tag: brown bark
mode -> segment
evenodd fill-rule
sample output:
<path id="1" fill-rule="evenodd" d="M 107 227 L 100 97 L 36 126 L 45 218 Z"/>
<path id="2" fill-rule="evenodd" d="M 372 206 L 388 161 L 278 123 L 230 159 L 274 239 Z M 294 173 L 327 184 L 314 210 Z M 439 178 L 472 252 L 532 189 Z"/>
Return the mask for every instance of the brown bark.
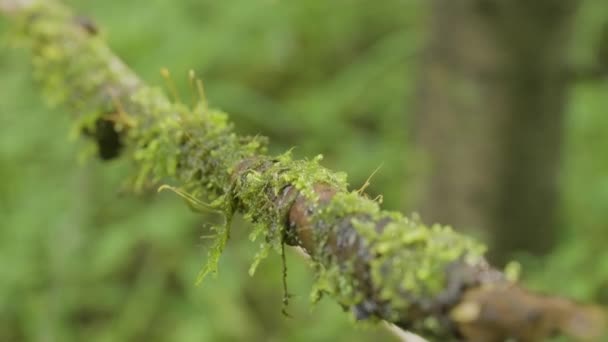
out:
<path id="1" fill-rule="evenodd" d="M 416 210 L 428 219 L 474 230 L 484 229 L 491 246 L 493 260 L 504 261 L 506 252 L 524 250 L 534 253 L 545 253 L 553 245 L 559 224 L 558 211 L 559 200 L 557 180 L 561 149 L 562 126 L 568 88 L 562 76 L 567 53 L 567 41 L 577 1 L 433 0 L 432 5 L 431 33 L 421 68 L 418 99 L 414 114 L 413 133 L 415 144 L 421 153 L 429 176 L 420 180 L 421 190 L 414 201 Z"/>

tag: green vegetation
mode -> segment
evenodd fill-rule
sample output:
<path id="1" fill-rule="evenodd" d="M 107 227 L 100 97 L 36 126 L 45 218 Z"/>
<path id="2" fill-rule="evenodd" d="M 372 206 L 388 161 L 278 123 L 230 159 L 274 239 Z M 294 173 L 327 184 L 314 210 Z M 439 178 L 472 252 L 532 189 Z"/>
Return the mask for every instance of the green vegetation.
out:
<path id="1" fill-rule="evenodd" d="M 363 184 L 376 165 L 383 164 L 369 192 L 382 194 L 388 208 L 403 208 L 406 188 L 405 116 L 407 105 L 409 53 L 416 44 L 416 4 L 389 0 L 370 11 L 366 2 L 351 6 L 314 1 L 298 4 L 244 0 L 236 4 L 184 1 L 179 4 L 136 1 L 126 4 L 110 1 L 85 9 L 110 28 L 109 40 L 135 69 L 160 84 L 150 73 L 168 64 L 185 76 L 179 94 L 188 94 L 186 70 L 193 67 L 207 80 L 209 101 L 232 112 L 231 117 L 253 138 L 239 139 L 223 113 L 210 109 L 200 99 L 193 108 L 177 101 L 151 101 L 163 98 L 156 89 L 142 88 L 135 93 L 135 106 L 117 114 L 97 110 L 108 98 L 98 99 L 95 80 L 125 75 L 122 69 L 115 75 L 92 75 L 77 79 L 63 78 L 65 67 L 81 70 L 91 65 L 61 65 L 62 58 L 51 45 L 40 50 L 33 78 L 45 74 L 45 90 L 54 102 L 65 101 L 84 114 L 75 130 L 91 128 L 95 117 L 118 114 L 118 122 L 130 127 L 129 139 L 135 143 L 136 173 L 124 162 L 74 168 L 77 148 L 65 142 L 71 119 L 62 112 L 47 113 L 30 86 L 21 52 L 7 52 L 0 56 L 3 131 L 0 157 L 5 185 L 0 190 L 0 208 L 4 218 L 0 254 L 6 262 L 0 284 L 0 340 L 38 339 L 43 334 L 61 340 L 152 340 L 315 339 L 368 339 L 379 331 L 358 332 L 331 301 L 310 315 L 308 301 L 298 299 L 290 311 L 297 321 L 284 320 L 280 313 L 281 289 L 280 259 L 261 264 L 255 278 L 248 277 L 271 248 L 281 253 L 282 232 L 277 224 L 285 213 L 257 201 L 261 192 L 277 193 L 292 182 L 311 199 L 316 197 L 310 186 L 319 180 L 345 190 L 345 176 L 331 173 L 318 165 L 320 158 L 294 163 L 290 154 L 253 161 L 232 181 L 238 162 L 265 150 L 265 141 L 256 134 L 269 135 L 281 151 L 298 144 L 293 154 L 312 155 L 322 150 L 330 167 L 348 170 L 352 184 Z M 437 226 L 430 229 L 396 214 L 380 212 L 376 202 L 343 192 L 317 219 L 337 218 L 354 209 L 395 220 L 377 237 L 365 220 L 354 224 L 358 232 L 374 243 L 373 248 L 387 256 L 372 272 L 375 283 L 388 283 L 384 297 L 391 298 L 393 288 L 417 289 L 416 282 L 428 283 L 427 293 L 435 293 L 442 279 L 428 279 L 447 260 L 453 260 L 469 249 L 481 254 L 480 248 L 468 240 L 454 244 L 457 236 L 449 229 Z M 227 220 L 201 229 L 198 216 L 188 214 L 173 197 L 144 195 L 153 192 L 167 175 L 184 181 L 177 190 L 192 206 L 211 211 L 205 221 L 214 221 L 219 210 Z M 315 267 L 323 276 L 316 280 L 316 289 L 334 294 L 345 306 L 359 295 L 336 276 L 336 269 Z M 230 230 L 235 201 L 216 195 L 224 193 L 236 197 L 245 210 L 245 219 L 256 223 L 250 238 L 263 244 L 258 251 L 236 237 L 233 246 L 225 244 L 228 234 L 247 234 L 239 221 Z M 192 285 L 210 247 L 201 247 L 195 240 L 207 231 L 218 235 L 202 274 L 214 273 L 218 254 L 226 247 L 221 276 L 197 288 Z M 563 261 L 573 249 L 578 263 L 589 260 L 578 234 L 556 253 L 555 268 L 579 265 Z M 572 149 L 580 152 L 587 130 L 596 128 L 602 121 L 590 113 L 587 123 L 572 119 Z M 302 296 L 312 287 L 307 271 L 293 262 L 288 279 L 292 292 Z M 126 174 L 138 174 L 131 182 L 144 198 L 116 197 Z M 429 235 L 439 238 L 423 253 L 393 248 L 404 243 L 414 246 Z M 389 260 L 408 277 L 382 279 L 378 268 Z M 573 291 L 580 298 L 591 298 L 600 287 L 598 280 L 584 282 L 585 290 Z M 602 102 L 586 93 L 574 102 L 575 111 L 586 103 Z M 557 279 L 573 271 L 565 269 L 552 276 L 539 273 L 538 279 Z M 285 34 L 297 35 L 301 45 L 289 47 Z M 65 87 L 82 90 L 78 97 L 66 99 Z M 129 112 L 145 112 L 155 119 L 143 122 Z M 92 56 L 107 54 L 91 44 Z M 597 210 L 593 222 L 602 222 L 603 211 Z M 570 182 L 580 179 L 569 165 Z M 567 201 L 576 202 L 576 189 L 570 191 Z M 40 34 L 53 34 L 53 28 L 40 27 Z M 592 169 L 601 158 L 586 158 Z M 317 260 L 329 257 L 320 248 Z M 415 168 L 415 157 L 407 160 Z M 93 57 L 82 62 L 97 63 Z M 130 15 L 142 20 L 128 21 Z M 538 286 L 550 288 L 549 281 Z M 401 226 L 411 228 L 394 232 Z"/>
<path id="2" fill-rule="evenodd" d="M 124 134 L 119 144 L 130 150 L 139 171 L 134 184 L 137 191 L 150 179 L 153 184 L 166 179 L 178 180 L 180 188 L 170 188 L 188 200 L 192 206 L 221 212 L 226 218 L 224 224 L 213 228 L 215 236 L 208 254 L 208 262 L 199 275 L 199 283 L 210 273 L 217 273 L 219 258 L 228 242 L 233 215 L 238 212 L 255 225 L 252 241 L 261 235 L 265 240 L 249 272 L 253 273 L 261 260 L 272 247 L 283 255 L 285 239 L 295 240 L 304 239 L 301 233 L 285 231 L 287 217 L 298 195 L 308 200 L 312 226 L 294 227 L 295 230 L 310 229 L 311 240 L 297 243 L 307 249 L 316 265 L 317 282 L 325 286 L 316 286 L 315 293 L 327 293 L 338 300 L 345 309 L 355 309 L 361 305 L 386 306 L 382 309 L 365 309 L 364 317 L 382 318 L 397 322 L 406 322 L 416 315 L 428 315 L 420 307 L 421 302 L 428 301 L 429 305 L 445 290 L 447 267 L 463 258 L 472 265 L 480 263 L 483 249 L 467 238 L 439 226 L 430 229 L 419 222 L 406 219 L 399 214 L 381 211 L 377 203 L 360 195 L 363 191 L 347 192 L 346 174 L 331 172 L 320 165 L 321 155 L 310 161 L 292 160 L 290 152 L 274 158 L 265 156 L 265 139 L 242 137 L 235 134 L 225 114 L 208 108 L 201 83 L 191 73 L 191 82 L 196 85 L 201 97 L 192 109 L 182 103 L 168 101 L 163 94 L 140 83 L 109 51 L 102 41 L 90 38 L 96 34 L 74 23 L 74 15 L 55 2 L 44 2 L 23 13 L 20 17 L 23 34 L 33 52 L 34 73 L 55 102 L 71 108 L 77 113 L 85 113 L 86 121 L 91 123 L 78 129 L 97 137 L 100 152 L 107 144 L 118 145 L 100 137 L 103 127 L 99 123 L 104 119 Z M 316 187 L 322 184 L 337 192 L 326 205 L 322 205 Z M 162 72 L 172 88 L 168 71 Z M 363 263 L 369 263 L 369 270 L 363 270 Z"/>

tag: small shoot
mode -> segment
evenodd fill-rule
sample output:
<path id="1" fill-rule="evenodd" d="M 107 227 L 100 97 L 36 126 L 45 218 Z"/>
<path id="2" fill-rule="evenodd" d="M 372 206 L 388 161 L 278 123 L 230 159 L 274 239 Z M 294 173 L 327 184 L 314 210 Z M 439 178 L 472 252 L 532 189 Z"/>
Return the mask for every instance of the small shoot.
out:
<path id="1" fill-rule="evenodd" d="M 161 68 L 160 73 L 164 80 L 167 88 L 174 101 L 179 104 L 183 103 L 182 102 L 179 93 L 175 84 L 171 76 L 170 71 L 166 68 Z"/>
<path id="2" fill-rule="evenodd" d="M 197 105 L 202 107 L 204 111 L 208 110 L 208 103 L 204 87 L 203 81 L 199 78 L 197 76 L 194 70 L 190 69 L 188 75 L 189 83 L 193 96 L 192 103 L 193 101 L 193 108 L 197 108 Z"/>
<path id="3" fill-rule="evenodd" d="M 163 185 L 158 188 L 157 192 L 161 192 L 165 190 L 169 190 L 173 192 L 184 199 L 188 205 L 194 212 L 201 213 L 222 213 L 222 211 L 210 204 L 201 201 L 195 197 L 185 191 L 178 188 L 167 185 Z"/>
<path id="4" fill-rule="evenodd" d="M 190 85 L 191 94 L 192 108 L 196 108 L 197 104 L 199 103 L 199 99 L 197 98 L 198 94 L 197 87 L 196 82 L 197 84 L 197 77 L 195 71 L 191 68 L 188 73 L 189 87 Z"/>
<path id="5" fill-rule="evenodd" d="M 381 168 L 383 165 L 383 163 L 381 163 L 370 175 L 367 179 L 362 186 L 362 187 L 357 190 L 356 189 L 356 193 L 362 196 L 364 195 L 364 191 L 371 185 L 371 180 L 374 176 Z"/>

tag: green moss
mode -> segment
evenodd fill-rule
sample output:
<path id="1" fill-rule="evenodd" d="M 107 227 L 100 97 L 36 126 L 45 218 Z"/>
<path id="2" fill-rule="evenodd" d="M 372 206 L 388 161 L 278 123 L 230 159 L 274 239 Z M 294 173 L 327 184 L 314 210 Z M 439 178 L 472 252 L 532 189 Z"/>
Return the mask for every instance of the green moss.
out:
<path id="1" fill-rule="evenodd" d="M 117 61 L 100 37 L 90 35 L 77 25 L 70 10 L 53 1 L 37 2 L 17 19 L 17 26 L 22 37 L 29 45 L 33 53 L 32 62 L 34 78 L 40 82 L 45 97 L 53 105 L 63 104 L 78 113 L 81 122 L 90 124 L 90 119 L 110 113 L 114 106 L 111 100 L 113 96 L 119 101 L 123 95 L 110 85 L 118 82 L 130 88 L 140 83 L 130 70 L 120 63 L 108 63 L 113 60 Z"/>
<path id="2" fill-rule="evenodd" d="M 249 238 L 253 241 L 263 240 L 250 268 L 250 275 L 271 250 L 283 253 L 288 213 L 299 193 L 308 199 L 314 240 L 313 257 L 317 281 L 311 296 L 316 300 L 327 292 L 347 308 L 372 302 L 384 309 L 369 309 L 371 316 L 401 321 L 412 303 L 436 298 L 446 285 L 446 267 L 457 260 L 479 263 L 484 248 L 470 239 L 457 234 L 448 227 L 426 226 L 416 219 L 408 219 L 397 213 L 380 210 L 379 204 L 354 192 L 347 192 L 346 174 L 331 172 L 320 165 L 321 156 L 308 160 L 294 160 L 289 152 L 275 157 L 266 156 L 266 139 L 262 137 L 244 137 L 236 135 L 226 113 L 208 108 L 204 99 L 192 108 L 170 101 L 160 90 L 143 85 L 109 50 L 101 39 L 78 27 L 69 11 L 51 0 L 37 5 L 22 16 L 20 23 L 33 51 L 34 73 L 52 103 L 63 103 L 80 116 L 78 131 L 94 129 L 94 124 L 100 120 L 109 120 L 126 146 L 136 168 L 133 184 L 137 190 L 165 179 L 174 179 L 179 185 L 178 193 L 187 195 L 188 203 L 203 203 L 205 208 L 221 212 L 226 218 L 225 223 L 214 228 L 216 236 L 198 280 L 217 272 L 218 261 L 230 236 L 230 221 L 237 211 L 255 226 Z M 324 184 L 336 190 L 336 195 L 326 204 L 319 203 L 316 184 Z"/>
<path id="3" fill-rule="evenodd" d="M 318 197 L 313 188 L 315 184 L 321 183 L 331 185 L 339 189 L 346 189 L 346 175 L 342 173 L 333 173 L 318 164 L 323 157 L 318 156 L 312 160 L 293 160 L 290 151 L 274 158 L 267 157 L 259 158 L 238 174 L 234 192 L 234 197 L 238 202 L 246 220 L 254 223 L 254 229 L 250 237 L 253 242 L 260 238 L 264 240 L 250 270 L 252 275 L 260 261 L 268 255 L 268 250 L 273 249 L 280 253 L 283 242 L 283 236 L 286 224 L 287 214 L 293 203 L 295 196 L 289 197 L 288 188 L 293 187 L 313 203 L 317 201 Z"/>
<path id="4" fill-rule="evenodd" d="M 410 303 L 403 294 L 408 293 L 412 298 L 433 300 L 445 289 L 446 266 L 459 259 L 463 259 L 472 264 L 480 262 L 485 247 L 470 239 L 456 233 L 451 228 L 437 225 L 428 227 L 416 219 L 405 218 L 400 213 L 381 211 L 377 202 L 363 197 L 355 192 L 337 194 L 328 205 L 315 215 L 315 221 L 326 229 L 317 229 L 315 258 L 321 265 L 315 292 L 323 291 L 338 299 L 344 306 L 351 306 L 359 303 L 372 292 L 377 294 L 376 302 L 390 302 L 391 309 L 396 312 L 405 312 Z M 369 283 L 362 283 L 362 270 L 356 263 L 364 263 L 369 266 Z M 354 249 L 346 258 L 336 257 L 336 243 L 343 250 Z M 318 294 L 312 296 L 317 299 Z M 330 242 L 330 236 L 334 241 Z"/>
<path id="5" fill-rule="evenodd" d="M 230 236 L 230 231 L 232 219 L 232 214 L 228 215 L 225 224 L 212 226 L 212 230 L 216 232 L 216 235 L 207 255 L 207 259 L 206 263 L 199 273 L 196 284 L 200 284 L 209 274 L 216 276 L 218 272 L 219 259 L 224 250 Z"/>
<path id="6" fill-rule="evenodd" d="M 217 261 L 229 237 L 229 223 L 234 211 L 234 201 L 238 196 L 230 178 L 235 167 L 241 160 L 264 153 L 266 144 L 265 137 L 240 137 L 235 134 L 226 114 L 220 111 L 208 109 L 204 100 L 193 108 L 169 101 L 159 89 L 144 86 L 109 50 L 102 39 L 79 28 L 72 13 L 68 9 L 53 1 L 38 3 L 18 19 L 23 34 L 32 50 L 34 75 L 41 85 L 44 93 L 51 104 L 64 104 L 78 115 L 78 124 L 73 130 L 82 132 L 94 130 L 96 121 L 104 119 L 112 121 L 115 130 L 125 133 L 122 138 L 129 149 L 136 169 L 133 185 L 136 191 L 164 179 L 173 178 L 179 181 L 181 191 L 188 192 L 193 198 L 203 202 L 211 202 L 214 208 L 223 212 L 227 216 L 226 224 L 215 228 L 217 237 L 209 254 L 209 263 L 204 267 L 199 279 L 217 270 Z M 259 214 L 254 210 L 251 217 Z"/>

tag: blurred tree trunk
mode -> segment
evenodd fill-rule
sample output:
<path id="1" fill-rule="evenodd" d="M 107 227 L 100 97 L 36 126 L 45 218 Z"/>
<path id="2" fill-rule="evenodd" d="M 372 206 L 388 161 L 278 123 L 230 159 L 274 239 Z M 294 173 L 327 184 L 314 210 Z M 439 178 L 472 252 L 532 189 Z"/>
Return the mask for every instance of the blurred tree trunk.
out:
<path id="1" fill-rule="evenodd" d="M 508 251 L 523 250 L 538 254 L 545 252 L 553 246 L 558 226 L 558 199 L 557 178 L 561 149 L 562 127 L 568 88 L 563 75 L 567 54 L 567 43 L 576 6 L 573 0 L 433 0 L 429 43 L 423 57 L 413 128 L 415 144 L 424 157 L 426 178 L 420 180 L 421 190 L 417 195 L 415 208 L 425 219 L 471 229 L 484 229 L 496 261 L 502 261 Z"/>

